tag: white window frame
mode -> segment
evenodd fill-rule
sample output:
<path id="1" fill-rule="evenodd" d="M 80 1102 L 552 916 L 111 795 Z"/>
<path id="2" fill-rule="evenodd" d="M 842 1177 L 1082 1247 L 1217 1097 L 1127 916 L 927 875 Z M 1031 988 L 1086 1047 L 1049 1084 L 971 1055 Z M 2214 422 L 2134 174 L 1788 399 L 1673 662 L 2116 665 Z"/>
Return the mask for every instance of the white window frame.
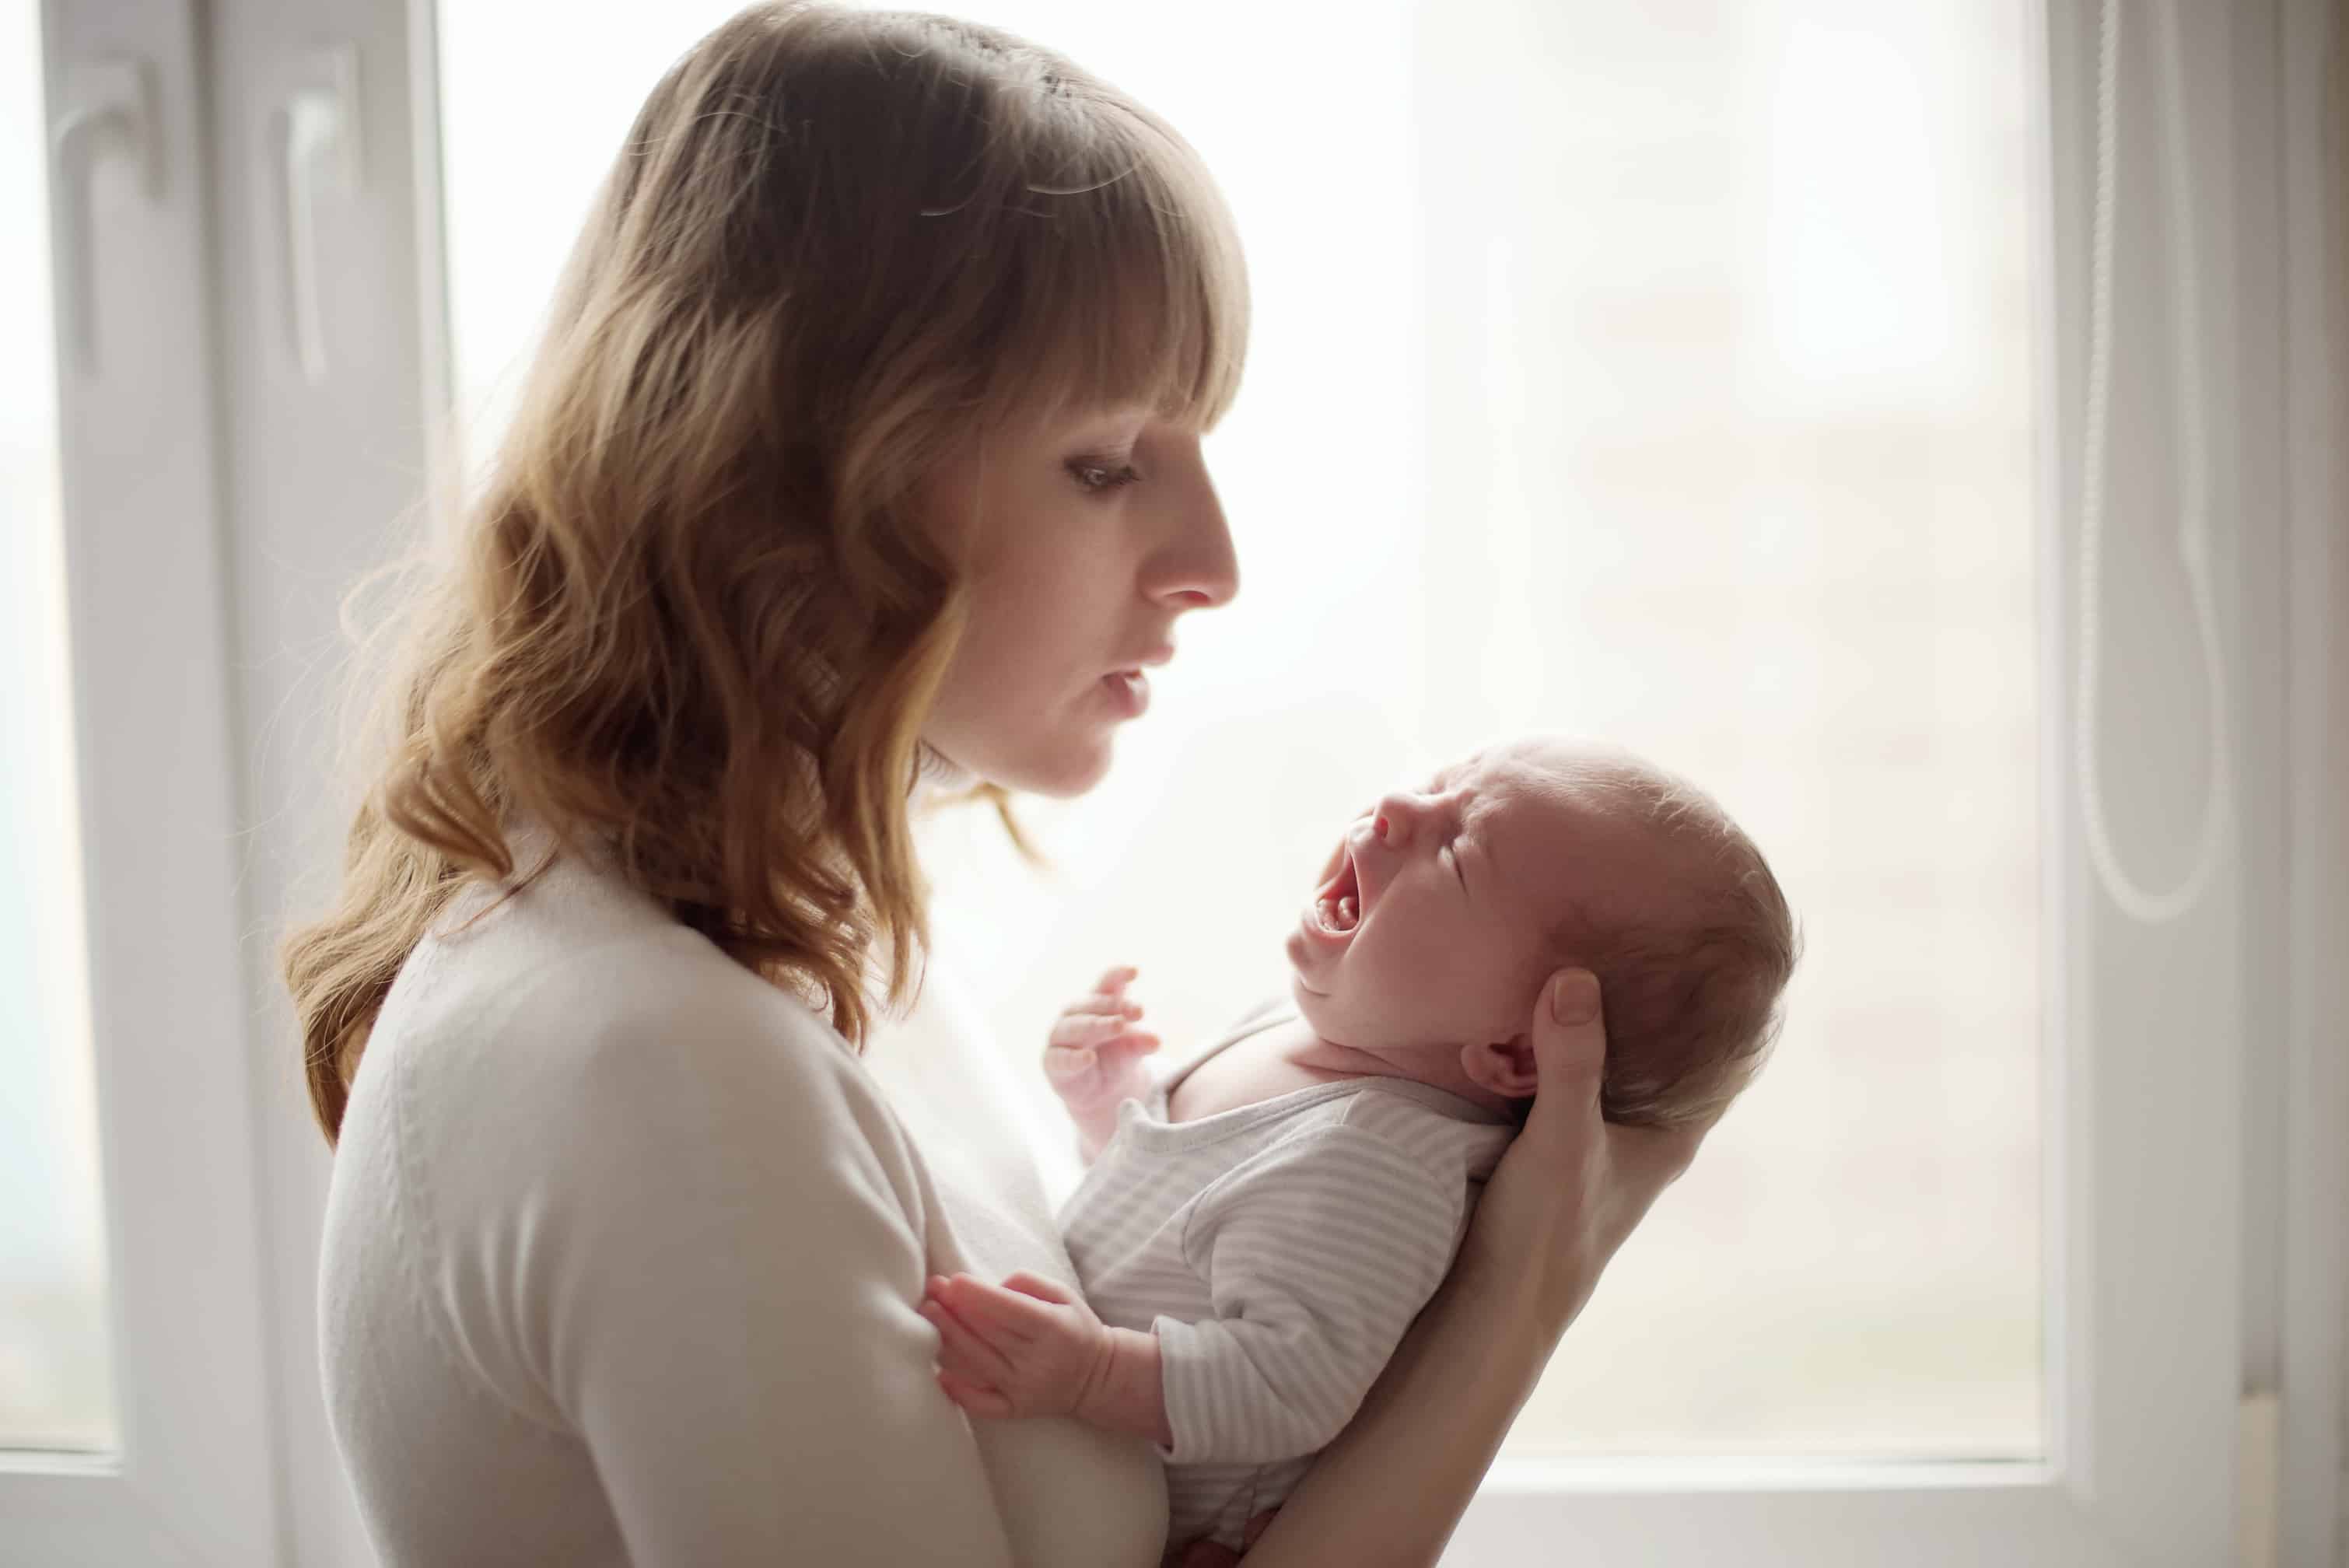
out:
<path id="1" fill-rule="evenodd" d="M 2281 12 L 2273 127 L 2281 199 L 2273 246 L 2279 310 L 2281 490 L 2288 521 L 2284 614 L 2287 862 L 2282 915 L 2286 1009 L 2277 1083 L 2283 1102 L 2275 1201 L 2282 1210 L 2273 1380 L 2247 1387 L 2252 1409 L 2274 1411 L 2272 1430 L 2256 1436 L 2264 1465 L 2246 1463 L 2245 1557 L 2255 1561 L 2349 1568 L 2349 968 L 2339 961 L 2349 941 L 2349 542 L 2343 513 L 2349 501 L 2349 11 L 2323 0 L 2285 0 Z"/>
<path id="2" fill-rule="evenodd" d="M 120 1450 L 104 1459 L 0 1455 L 0 1555 L 43 1563 L 256 1563 L 274 1555 L 269 1376 L 263 1349 L 261 1263 L 237 898 L 238 835 L 222 575 L 207 172 L 196 9 L 185 0 L 127 0 L 98 7 L 49 0 L 42 16 L 48 124 L 103 105 L 108 84 L 82 70 L 89 61 L 132 62 L 130 135 L 92 146 L 88 252 L 53 222 L 52 263 L 61 302 L 78 285 L 95 315 L 96 361 L 85 368 L 61 318 L 57 337 L 68 645 L 107 1243 L 109 1304 Z"/>
<path id="3" fill-rule="evenodd" d="M 96 306 L 138 356 L 60 378 L 71 633 L 122 1453 L 104 1464 L 0 1455 L 0 1558 L 61 1563 L 357 1564 L 369 1561 L 319 1404 L 313 1285 L 327 1162 L 305 1104 L 272 940 L 286 911 L 315 906 L 341 823 L 318 786 L 338 593 L 376 560 L 428 474 L 447 477 L 441 420 L 449 403 L 431 0 L 45 0 L 50 119 L 74 61 L 129 55 L 149 62 L 165 178 L 151 203 L 117 189 L 98 215 Z M 2277 1470 L 2245 1489 L 2290 1564 L 2342 1564 L 2344 1198 L 2349 1194 L 2344 979 L 2333 959 L 2349 942 L 2349 847 L 2336 812 L 2349 779 L 2349 563 L 2330 448 L 2344 430 L 2339 340 L 2304 324 L 2343 315 L 2320 264 L 2342 221 L 2314 149 L 2323 63 L 2344 23 L 2320 0 L 2261 0 L 2187 11 L 2198 54 L 2192 104 L 2206 158 L 2198 206 L 2213 287 L 2214 411 L 2246 410 L 2222 442 L 2221 493 L 2239 501 L 2227 615 L 2237 681 L 2284 679 L 2284 699 L 2251 704 L 2234 760 L 2284 783 L 2287 851 L 2229 875 L 2211 904 L 2172 928 L 2128 926 L 2086 880 L 2070 779 L 2068 629 L 2045 648 L 2048 875 L 2051 1459 L 2042 1465 L 1930 1467 L 1504 1461 L 1456 1536 L 1447 1562 L 2216 1563 L 2233 1554 L 2244 1308 L 2242 1107 L 2253 1052 L 2272 1049 L 2284 1114 Z M 282 244 L 267 223 L 272 116 L 345 45 L 356 63 L 359 183 L 319 201 L 323 380 L 310 382 L 290 344 Z M 2043 321 L 2084 321 L 2095 0 L 2048 0 Z M 2071 517 L 2084 343 L 2044 335 L 2044 516 Z M 2246 991 L 2273 975 L 2286 986 L 2281 1040 L 2197 1054 L 2185 1041 L 2241 1041 Z M 2048 625 L 2068 628 L 2074 540 L 2052 530 L 2044 553 Z M 2235 932 L 2247 910 L 2289 937 L 2280 965 L 2242 952 Z M 2138 802 L 2163 821 L 2193 820 L 2199 778 Z M 2190 1072 L 2134 1071 L 2156 1030 Z M 2247 614 L 2282 605 L 2283 630 L 2250 634 Z M 2257 409 L 2282 415 L 2281 440 L 2245 433 Z M 2133 1223 L 2117 1193 L 2170 1224 Z"/>
<path id="4" fill-rule="evenodd" d="M 2098 38 L 2097 0 L 2047 0 L 2041 113 L 2041 387 L 2043 665 L 2047 1021 L 2046 1306 L 2051 1453 L 2041 1464 L 1860 1465 L 1505 1462 L 1454 1541 L 1462 1563 L 1515 1563 L 1570 1549 L 1595 1561 L 2091 1564 L 2340 1563 L 2344 1080 L 2337 959 L 2342 939 L 2343 645 L 2330 629 L 2345 600 L 2328 438 L 2339 429 L 2341 359 L 2327 339 L 2321 235 L 2330 211 L 2315 132 L 2329 18 L 2319 4 L 2181 6 L 2213 424 L 2214 502 L 2229 678 L 2244 696 L 2230 748 L 2236 777 L 2274 781 L 2293 810 L 2277 856 L 2256 853 L 2271 823 L 2236 822 L 2233 863 L 2202 907 L 2169 927 L 2135 925 L 2098 890 L 2084 855 L 2071 732 Z M 2261 1287 L 2242 1271 L 2243 1092 L 2254 1061 L 2288 1052 L 2283 1430 L 2271 1432 L 2274 1390 L 2243 1387 L 2243 1302 Z M 2144 818 L 2190 825 L 2201 806 L 2202 779 L 2139 779 Z M 2121 328 L 2160 341 L 2170 327 L 2157 288 L 2122 303 Z M 2167 428 L 2114 430 L 2111 462 L 2124 465 L 2170 438 Z M 2253 1038 L 2258 1024 L 2286 1019 L 2252 993 L 2273 981 L 2292 1000 L 2284 1039 Z M 2124 57 L 2123 82 L 2142 124 L 2155 83 Z M 2246 932 L 2286 932 L 2286 954 L 2252 951 Z M 2106 757 L 2127 756 L 2133 738 L 2106 717 Z M 2172 549 L 2173 519 L 2139 520 L 2158 550 Z M 2256 419 L 2288 409 L 2298 421 L 2279 442 Z M 2156 26 L 2153 0 L 2124 13 L 2134 30 Z M 2288 628 L 2260 623 L 2289 603 Z M 2097 1200 L 2126 1192 L 2138 1212 Z"/>

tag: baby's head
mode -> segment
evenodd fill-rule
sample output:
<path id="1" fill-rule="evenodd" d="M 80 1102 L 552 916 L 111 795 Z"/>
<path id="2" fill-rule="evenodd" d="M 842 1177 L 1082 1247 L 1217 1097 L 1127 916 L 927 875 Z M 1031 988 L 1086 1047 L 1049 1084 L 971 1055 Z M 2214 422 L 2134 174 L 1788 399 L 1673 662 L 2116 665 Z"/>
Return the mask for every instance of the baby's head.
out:
<path id="1" fill-rule="evenodd" d="M 1441 770 L 1423 789 L 1391 792 L 1350 824 L 1288 945 L 1299 1011 L 1322 1037 L 1427 1077 L 1453 1058 L 1477 1087 L 1521 1108 L 1537 1085 L 1527 1031 L 1544 982 L 1559 967 L 1583 966 L 1599 980 L 1609 1043 L 1601 1106 L 1611 1121 L 1670 1126 L 1710 1119 L 1751 1080 L 1777 1029 L 1779 998 L 1795 964 L 1796 940 L 1787 903 L 1761 853 L 1707 794 L 1628 754 L 1542 736 L 1490 748 Z"/>

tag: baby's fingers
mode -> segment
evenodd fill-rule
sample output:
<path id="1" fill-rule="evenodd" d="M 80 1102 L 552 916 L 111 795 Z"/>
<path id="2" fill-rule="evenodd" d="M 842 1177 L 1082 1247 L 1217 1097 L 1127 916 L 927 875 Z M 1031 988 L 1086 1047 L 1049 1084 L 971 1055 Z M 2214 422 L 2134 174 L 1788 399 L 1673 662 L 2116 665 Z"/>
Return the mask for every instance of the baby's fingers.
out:
<path id="1" fill-rule="evenodd" d="M 986 1325 L 969 1323 L 934 1295 L 922 1303 L 918 1311 L 940 1335 L 939 1361 L 942 1367 L 973 1378 L 982 1378 L 998 1385 L 1009 1381 L 1011 1370 L 1009 1360 L 988 1338 Z"/>
<path id="2" fill-rule="evenodd" d="M 1004 1282 L 1004 1289 L 1058 1305 L 1071 1305 L 1075 1299 L 1070 1289 L 1057 1282 L 1026 1271 L 1021 1271 L 1008 1276 Z"/>
<path id="3" fill-rule="evenodd" d="M 964 1274 L 933 1288 L 936 1295 L 947 1302 L 953 1314 L 984 1336 L 1006 1343 L 1007 1348 L 1023 1344 L 1054 1325 L 1048 1306 L 1032 1295 L 1020 1294 Z M 1034 1282 L 1036 1276 L 1021 1276 Z"/>
<path id="4" fill-rule="evenodd" d="M 941 1367 L 936 1375 L 941 1387 L 956 1404 L 969 1413 L 982 1418 L 1007 1418 L 1012 1415 L 1012 1408 L 1008 1398 L 996 1389 L 980 1385 Z"/>
<path id="5" fill-rule="evenodd" d="M 1071 1011 L 1063 1014 L 1056 1021 L 1047 1039 L 1050 1047 L 1078 1048 L 1097 1045 L 1125 1032 L 1141 1014 L 1140 1006 L 1130 1005 L 1125 1010 L 1105 1013 Z"/>
<path id="6" fill-rule="evenodd" d="M 1097 1052 L 1092 1047 L 1080 1048 L 1055 1047 L 1048 1048 L 1043 1060 L 1044 1070 L 1049 1080 L 1058 1084 L 1074 1083 L 1093 1073 L 1099 1062 Z"/>
<path id="7" fill-rule="evenodd" d="M 1161 1047 L 1161 1038 L 1152 1032 L 1136 1030 L 1125 1033 L 1102 1044 L 1096 1050 L 1099 1056 L 1113 1064 L 1121 1056 L 1134 1057 L 1154 1053 Z"/>

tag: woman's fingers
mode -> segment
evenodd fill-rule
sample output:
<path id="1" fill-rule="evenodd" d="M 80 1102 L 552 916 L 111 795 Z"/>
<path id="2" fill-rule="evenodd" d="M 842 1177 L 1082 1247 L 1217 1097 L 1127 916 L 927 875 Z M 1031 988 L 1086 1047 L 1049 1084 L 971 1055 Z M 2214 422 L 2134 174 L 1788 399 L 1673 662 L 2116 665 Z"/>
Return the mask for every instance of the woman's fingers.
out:
<path id="1" fill-rule="evenodd" d="M 1578 1123 L 1595 1121 L 1599 1116 L 1599 1090 L 1604 1076 L 1606 1043 L 1602 1000 L 1597 977 L 1585 969 L 1568 969 L 1553 975 L 1536 1011 L 1530 1033 L 1537 1076 L 1536 1105 L 1528 1119 L 1547 1113 L 1548 1117 L 1569 1116 Z"/>
<path id="2" fill-rule="evenodd" d="M 1606 1033 L 1600 989 L 1594 976 L 1578 968 L 1558 973 L 1544 988 L 1529 1033 L 1537 1070 L 1537 1097 L 1522 1130 L 1486 1185 L 1461 1251 L 1462 1264 L 1503 1279 L 1531 1280 L 1541 1317 L 1560 1333 L 1579 1313 L 1609 1260 L 1668 1183 L 1686 1169 L 1704 1134 L 1703 1128 L 1665 1130 L 1613 1125 L 1604 1120 L 1599 1099 L 1606 1061 Z"/>
<path id="3" fill-rule="evenodd" d="M 1279 1511 L 1276 1508 L 1260 1512 L 1249 1520 L 1244 1530 L 1242 1549 L 1237 1552 L 1210 1539 L 1204 1538 L 1192 1543 L 1173 1560 L 1174 1568 L 1233 1568 L 1241 1563 L 1243 1553 L 1253 1546 Z"/>
<path id="4" fill-rule="evenodd" d="M 1693 1161 L 1703 1140 L 1717 1120 L 1717 1116 L 1700 1123 L 1672 1128 L 1609 1127 L 1610 1140 L 1616 1147 L 1612 1161 L 1617 1169 L 1641 1181 L 1652 1183 L 1657 1192 L 1678 1179 Z"/>

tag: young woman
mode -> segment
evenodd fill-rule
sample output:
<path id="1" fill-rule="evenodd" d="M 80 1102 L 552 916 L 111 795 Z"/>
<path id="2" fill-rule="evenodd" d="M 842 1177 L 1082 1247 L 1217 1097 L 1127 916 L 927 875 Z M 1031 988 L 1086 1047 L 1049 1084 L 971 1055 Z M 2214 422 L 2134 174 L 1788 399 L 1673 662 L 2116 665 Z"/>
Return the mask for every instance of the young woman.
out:
<path id="1" fill-rule="evenodd" d="M 1164 1493 L 1150 1449 L 1066 1421 L 969 1424 L 938 1387 L 919 1302 L 930 1274 L 1072 1275 L 981 1041 L 952 1029 L 894 1061 L 880 1023 L 916 996 L 926 922 L 907 813 L 924 787 L 1075 795 L 1099 780 L 1183 614 L 1231 598 L 1237 567 L 1199 442 L 1235 393 L 1247 324 L 1240 253 L 1211 181 L 1169 128 L 1067 62 L 997 32 L 936 18 L 762 4 L 711 33 L 651 93 L 579 239 L 513 424 L 447 562 L 408 597 L 409 634 L 382 693 L 387 747 L 351 830 L 338 907 L 286 944 L 316 1111 L 337 1149 L 320 1286 L 332 1422 L 373 1539 L 387 1563 L 936 1563 L 1145 1568 L 1165 1550 Z M 1595 1105 L 1603 1040 L 1593 983 L 1557 982 L 1530 1028 L 1543 1075 L 1536 1115 L 1491 1183 L 1456 1266 L 1352 1426 L 1247 1553 L 1250 1564 L 1433 1561 L 1544 1363 L 1615 1248 L 1697 1143 L 1601 1126 Z"/>

